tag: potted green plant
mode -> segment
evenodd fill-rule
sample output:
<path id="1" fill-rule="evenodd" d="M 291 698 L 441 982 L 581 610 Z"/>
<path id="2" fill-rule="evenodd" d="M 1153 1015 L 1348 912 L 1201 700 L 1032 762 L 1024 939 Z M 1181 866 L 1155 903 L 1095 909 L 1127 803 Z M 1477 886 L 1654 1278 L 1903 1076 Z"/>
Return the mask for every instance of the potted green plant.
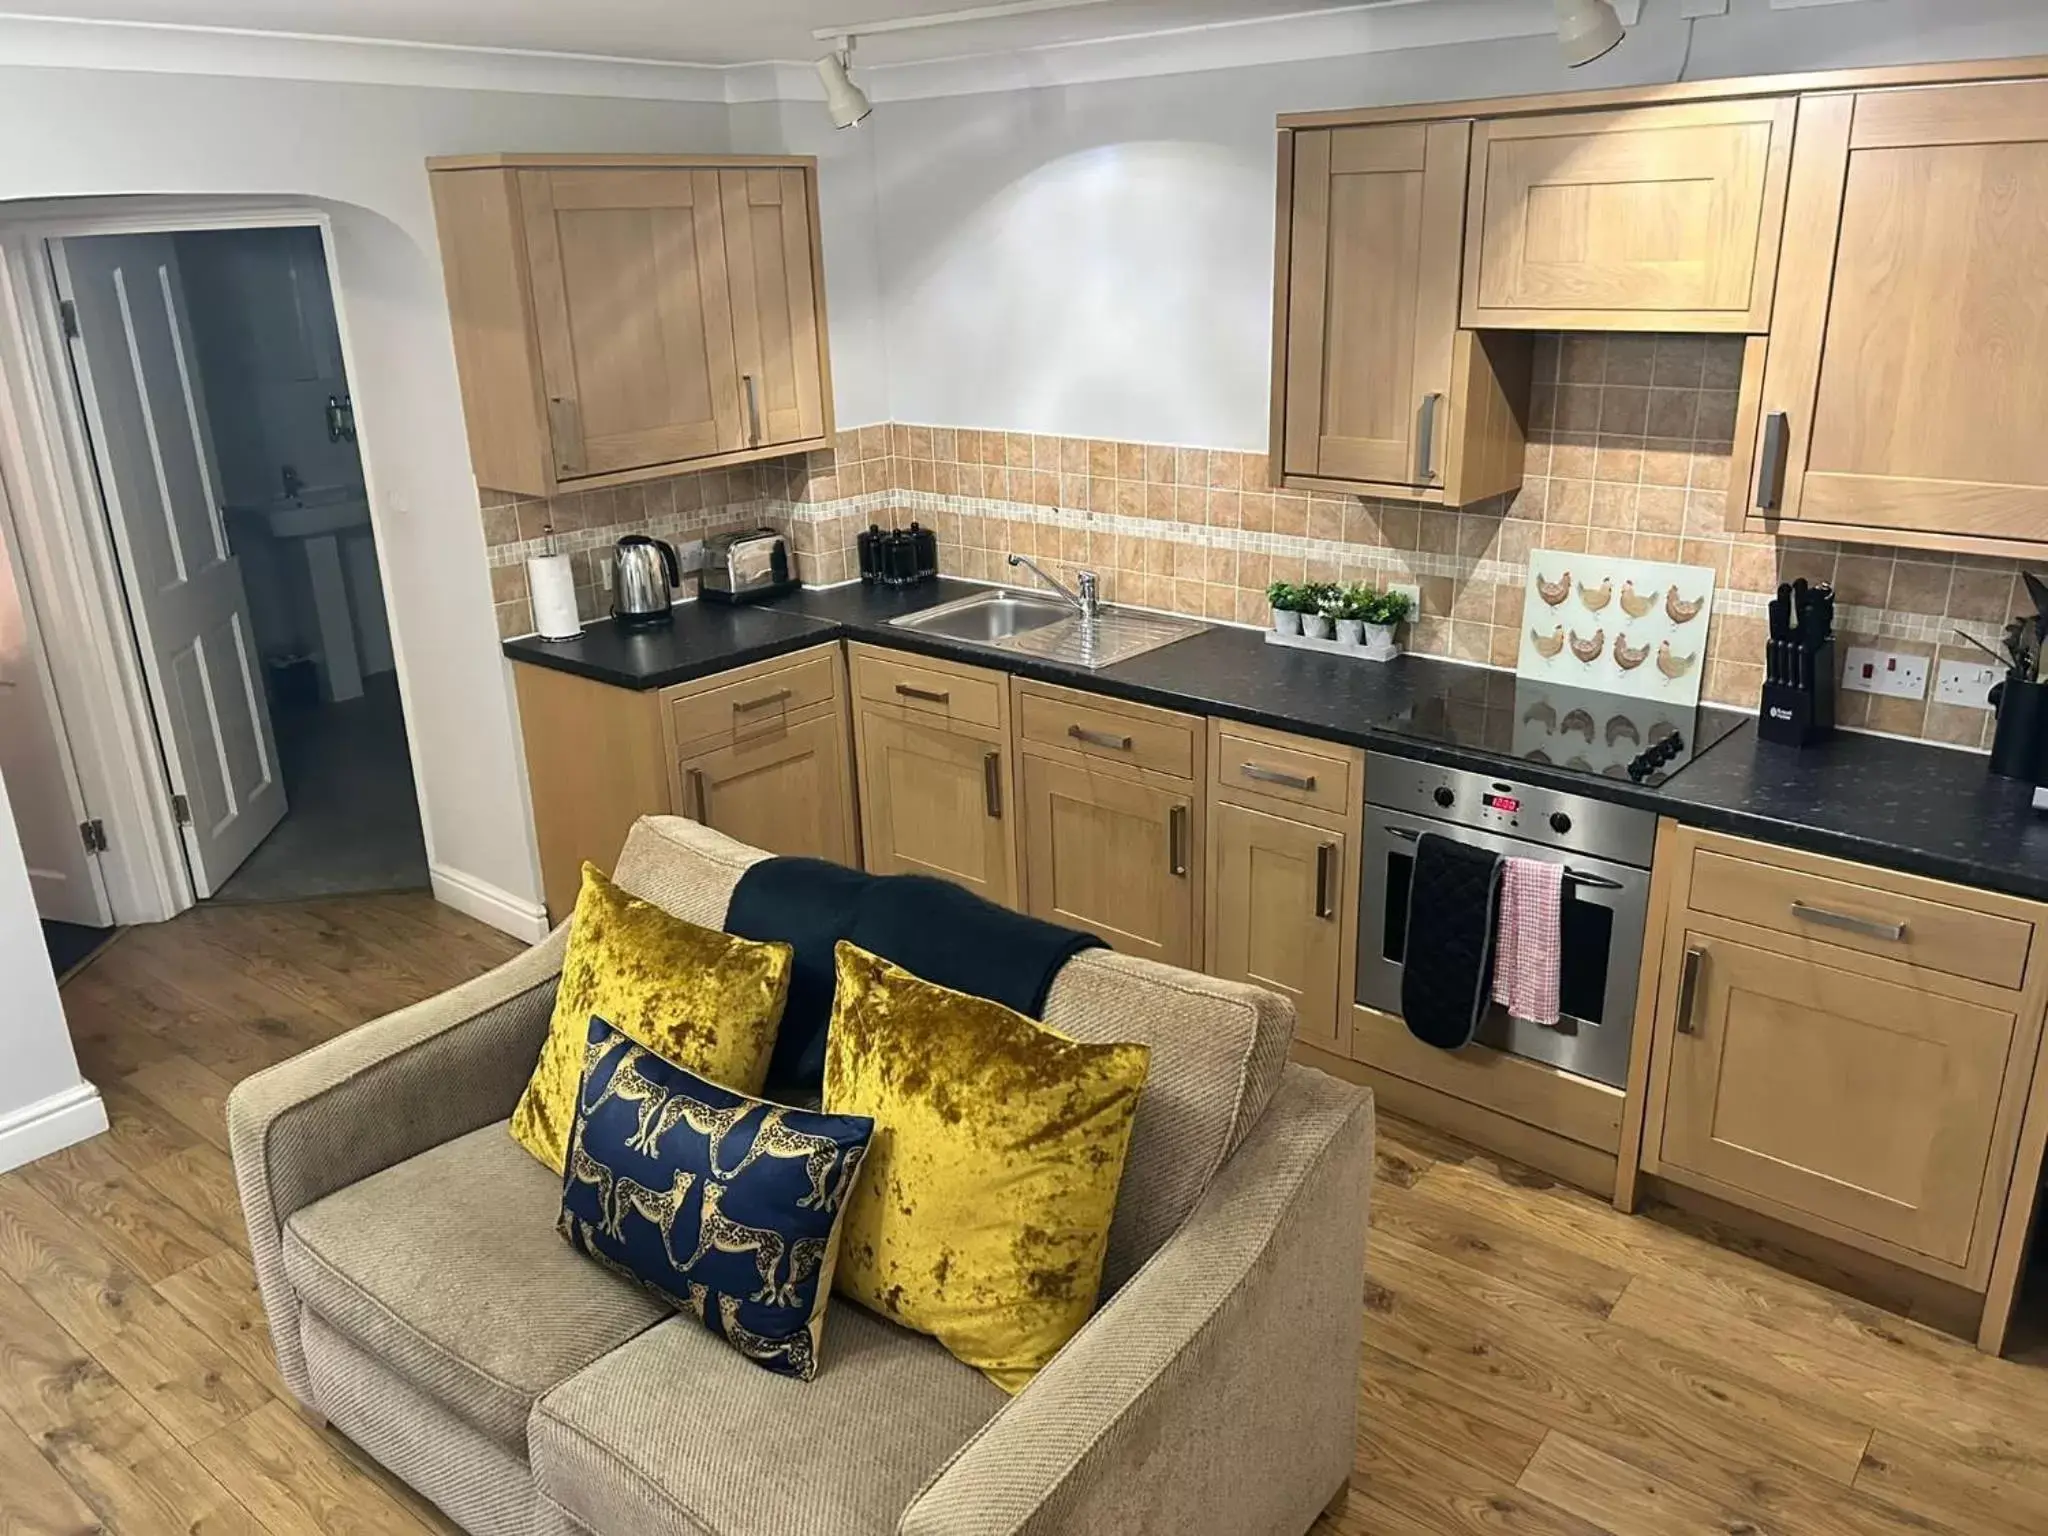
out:
<path id="1" fill-rule="evenodd" d="M 1366 613 L 1372 598 L 1376 595 L 1371 587 L 1361 583 L 1355 583 L 1343 589 L 1339 595 L 1335 615 L 1336 638 L 1340 644 L 1355 646 L 1362 644 Z"/>
<path id="2" fill-rule="evenodd" d="M 1337 610 L 1343 600 L 1340 590 L 1334 583 L 1309 583 L 1301 590 L 1308 603 L 1302 611 L 1303 634 L 1312 639 L 1328 640 L 1332 638 Z"/>
<path id="3" fill-rule="evenodd" d="M 1266 589 L 1272 628 L 1278 634 L 1297 635 L 1302 634 L 1302 611 L 1305 606 L 1300 585 L 1275 580 Z"/>
<path id="4" fill-rule="evenodd" d="M 1361 605 L 1360 617 L 1363 621 L 1365 650 L 1368 655 L 1383 660 L 1399 655 L 1401 650 L 1395 639 L 1395 628 L 1411 616 L 1415 604 L 1406 592 L 1374 590 Z"/>

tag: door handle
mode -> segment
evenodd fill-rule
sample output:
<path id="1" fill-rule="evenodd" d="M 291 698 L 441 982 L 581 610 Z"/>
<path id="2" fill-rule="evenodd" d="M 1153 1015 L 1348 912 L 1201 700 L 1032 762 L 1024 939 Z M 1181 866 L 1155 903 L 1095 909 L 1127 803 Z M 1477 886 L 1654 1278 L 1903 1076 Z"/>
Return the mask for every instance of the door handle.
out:
<path id="1" fill-rule="evenodd" d="M 734 714 L 749 712 L 789 700 L 793 695 L 793 690 L 784 688 L 749 700 L 735 701 L 731 707 Z"/>
<path id="2" fill-rule="evenodd" d="M 752 374 L 742 375 L 742 380 L 751 444 L 759 445 L 763 439 L 756 381 Z"/>
<path id="3" fill-rule="evenodd" d="M 1685 952 L 1681 977 L 1675 1030 L 1682 1035 L 1697 1035 L 1694 1017 L 1699 980 L 1705 957 L 1704 949 L 1689 946 Z"/>
<path id="4" fill-rule="evenodd" d="M 1315 789 L 1317 781 L 1314 775 L 1300 775 L 1269 768 L 1251 762 L 1241 763 L 1240 772 L 1242 777 L 1258 782 L 1266 783 L 1310 793 Z"/>
<path id="5" fill-rule="evenodd" d="M 686 776 L 693 795 L 696 813 L 695 818 L 699 823 L 708 825 L 708 793 L 706 781 L 702 769 L 693 767 L 686 770 Z"/>
<path id="6" fill-rule="evenodd" d="M 1770 412 L 1765 420 L 1756 494 L 1756 507 L 1767 512 L 1781 508 L 1786 475 L 1789 446 L 1789 417 L 1784 411 Z"/>
<path id="7" fill-rule="evenodd" d="M 949 703 L 950 691 L 927 690 L 904 684 L 896 684 L 894 690 L 900 697 L 941 704 Z"/>
<path id="8" fill-rule="evenodd" d="M 1077 724 L 1069 726 L 1067 733 L 1069 737 L 1082 743 L 1121 751 L 1130 751 L 1133 746 L 1133 738 L 1127 734 L 1121 736 L 1090 730 Z"/>
<path id="9" fill-rule="evenodd" d="M 1317 856 L 1315 918 L 1327 920 L 1335 917 L 1335 899 L 1331 892 L 1331 879 L 1338 849 L 1336 843 L 1326 842 L 1318 847 Z"/>
<path id="10" fill-rule="evenodd" d="M 1186 877 L 1188 873 L 1188 857 L 1186 849 L 1186 836 L 1189 823 L 1188 807 L 1176 804 L 1169 811 L 1168 839 L 1169 869 L 1171 874 L 1177 877 Z"/>
<path id="11" fill-rule="evenodd" d="M 1909 931 L 1904 921 L 1888 922 L 1813 906 L 1795 900 L 1790 905 L 1791 914 L 1796 920 L 1839 929 L 1890 942 L 1903 942 Z"/>
<path id="12" fill-rule="evenodd" d="M 555 397 L 548 401 L 549 430 L 558 474 L 581 474 L 584 465 L 579 405 L 574 399 Z"/>
<path id="13" fill-rule="evenodd" d="M 1418 415 L 1417 440 L 1417 458 L 1418 478 L 1426 483 L 1437 478 L 1435 468 L 1435 454 L 1438 416 L 1443 399 L 1442 393 L 1430 393 L 1423 396 Z"/>
<path id="14" fill-rule="evenodd" d="M 998 820 L 1002 819 L 1001 755 L 1000 751 L 989 751 L 984 755 L 983 766 L 986 811 L 989 818 Z"/>

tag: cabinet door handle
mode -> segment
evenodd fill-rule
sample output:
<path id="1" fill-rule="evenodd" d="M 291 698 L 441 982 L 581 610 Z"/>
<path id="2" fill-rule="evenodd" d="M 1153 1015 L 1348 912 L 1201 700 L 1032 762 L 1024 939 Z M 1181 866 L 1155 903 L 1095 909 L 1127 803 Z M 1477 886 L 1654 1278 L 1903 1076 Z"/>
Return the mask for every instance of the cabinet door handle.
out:
<path id="1" fill-rule="evenodd" d="M 1087 729 L 1076 724 L 1069 726 L 1067 733 L 1069 737 L 1082 743 L 1121 751 L 1130 751 L 1133 746 L 1133 738 L 1128 735 L 1117 735 Z"/>
<path id="2" fill-rule="evenodd" d="M 1338 849 L 1336 843 L 1326 842 L 1318 846 L 1317 857 L 1315 918 L 1327 920 L 1335 917 L 1335 898 L 1331 891 L 1331 881 Z"/>
<path id="3" fill-rule="evenodd" d="M 1418 478 L 1424 482 L 1430 482 L 1437 478 L 1435 467 L 1437 424 L 1443 398 L 1441 392 L 1423 395 L 1418 416 L 1417 439 L 1417 458 Z"/>
<path id="4" fill-rule="evenodd" d="M 1888 922 L 1813 906 L 1795 900 L 1790 905 L 1791 915 L 1797 920 L 1822 926 L 1831 927 L 1890 942 L 1903 942 L 1907 936 L 1908 926 L 1904 921 Z"/>
<path id="5" fill-rule="evenodd" d="M 1249 761 L 1240 766 L 1241 776 L 1247 779 L 1293 789 L 1304 792 L 1311 792 L 1315 789 L 1317 781 L 1314 775 L 1300 775 L 1265 767 Z"/>
<path id="6" fill-rule="evenodd" d="M 747 413 L 750 443 L 759 445 L 763 439 L 756 381 L 754 375 L 746 374 L 742 378 Z"/>
<path id="7" fill-rule="evenodd" d="M 989 819 L 1002 820 L 1003 808 L 1001 777 L 1001 752 L 989 751 L 984 756 L 983 762 L 986 811 Z"/>
<path id="8" fill-rule="evenodd" d="M 784 688 L 749 700 L 735 701 L 732 706 L 733 713 L 738 714 L 763 708 L 789 700 L 793 695 L 793 690 Z"/>
<path id="9" fill-rule="evenodd" d="M 696 814 L 694 819 L 703 824 L 708 825 L 708 794 L 707 785 L 702 769 L 693 767 L 686 770 L 686 776 L 693 796 Z"/>
<path id="10" fill-rule="evenodd" d="M 1188 856 L 1186 848 L 1186 840 L 1189 823 L 1188 807 L 1176 804 L 1169 811 L 1169 872 L 1176 877 L 1186 877 L 1188 873 Z"/>
<path id="11" fill-rule="evenodd" d="M 907 684 L 896 684 L 894 691 L 900 696 L 927 702 L 944 704 L 950 701 L 950 692 L 921 689 Z"/>
<path id="12" fill-rule="evenodd" d="M 584 468 L 583 447 L 578 402 L 571 398 L 551 397 L 548 402 L 548 423 L 557 472 L 561 474 L 580 474 Z"/>
<path id="13" fill-rule="evenodd" d="M 1756 505 L 1759 510 L 1772 511 L 1781 507 L 1786 476 L 1789 445 L 1789 418 L 1786 412 L 1778 411 L 1766 415 L 1763 434 L 1756 494 Z"/>
<path id="14" fill-rule="evenodd" d="M 1697 1035 L 1694 1019 L 1699 980 L 1705 957 L 1704 949 L 1690 946 L 1685 952 L 1681 975 L 1676 1024 L 1677 1033 L 1688 1035 Z"/>

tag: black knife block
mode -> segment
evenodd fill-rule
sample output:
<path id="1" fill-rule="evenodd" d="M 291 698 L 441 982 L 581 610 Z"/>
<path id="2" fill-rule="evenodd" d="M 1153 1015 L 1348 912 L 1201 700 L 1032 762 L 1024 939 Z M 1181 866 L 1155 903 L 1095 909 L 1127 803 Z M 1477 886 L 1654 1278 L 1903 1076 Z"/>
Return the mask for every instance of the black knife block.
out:
<path id="1" fill-rule="evenodd" d="M 1838 686 L 1835 643 L 1832 636 L 1811 653 L 1810 687 L 1768 682 L 1764 686 L 1759 713 L 1758 734 L 1761 739 L 1802 748 L 1814 746 L 1832 737 L 1836 722 L 1836 696 Z"/>

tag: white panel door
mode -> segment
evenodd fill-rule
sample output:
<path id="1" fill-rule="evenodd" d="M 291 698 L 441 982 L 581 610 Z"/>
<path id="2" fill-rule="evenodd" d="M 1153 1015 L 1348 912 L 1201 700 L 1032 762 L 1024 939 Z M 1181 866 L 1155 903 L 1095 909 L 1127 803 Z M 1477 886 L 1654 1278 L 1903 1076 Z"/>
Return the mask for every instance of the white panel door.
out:
<path id="1" fill-rule="evenodd" d="M 0 776 L 5 779 L 40 918 L 97 927 L 110 925 L 111 911 L 96 860 L 88 853 L 80 829 L 86 814 L 40 645 L 19 562 L 11 557 L 4 520 L 0 517 Z"/>
<path id="2" fill-rule="evenodd" d="M 76 306 L 79 333 L 70 349 L 98 465 L 101 492 L 116 542 L 171 787 L 189 806 L 183 833 L 197 896 L 209 897 L 285 815 L 286 805 L 240 566 L 228 546 L 219 504 L 218 480 L 173 242 L 165 235 L 88 237 L 52 244 L 59 291 Z"/>

